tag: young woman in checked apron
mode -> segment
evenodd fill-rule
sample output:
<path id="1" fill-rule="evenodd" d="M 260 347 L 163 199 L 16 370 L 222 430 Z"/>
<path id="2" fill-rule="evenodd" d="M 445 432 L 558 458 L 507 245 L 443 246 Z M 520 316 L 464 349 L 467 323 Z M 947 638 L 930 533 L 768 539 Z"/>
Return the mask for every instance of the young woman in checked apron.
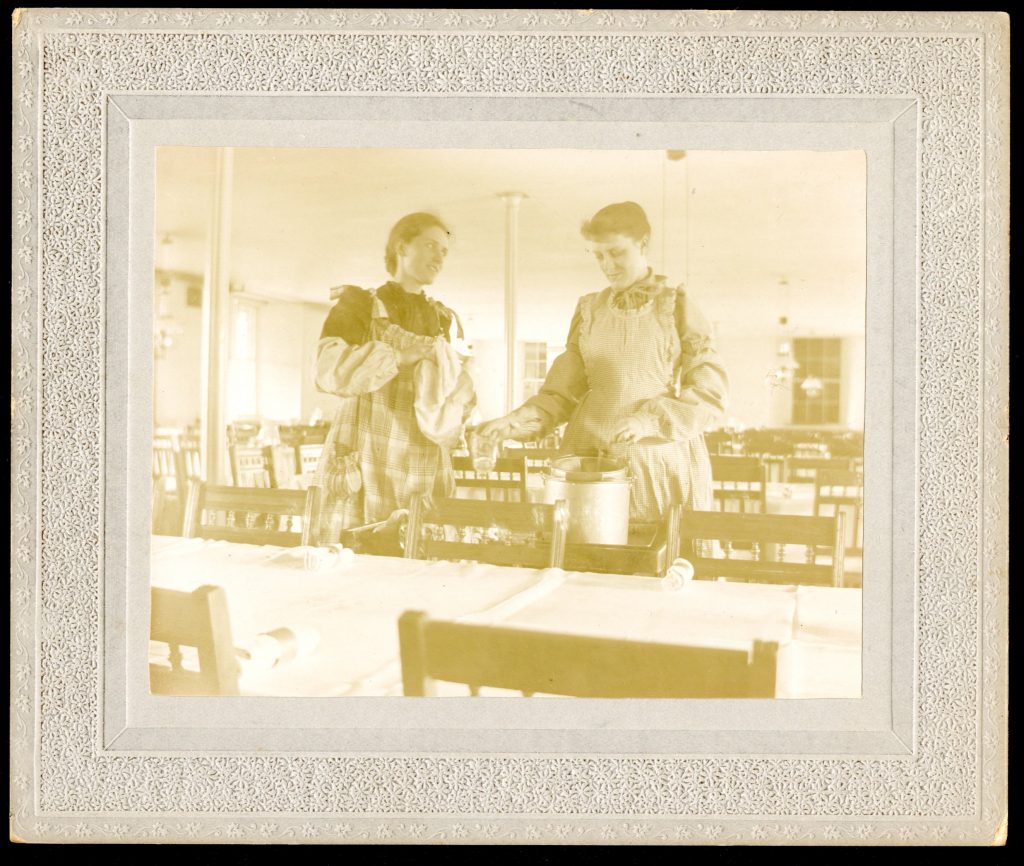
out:
<path id="1" fill-rule="evenodd" d="M 638 522 L 657 522 L 671 503 L 680 503 L 685 509 L 712 510 L 711 468 L 702 432 L 723 418 L 728 392 L 728 378 L 715 350 L 710 325 L 683 289 L 669 284 L 663 276 L 654 274 L 646 258 L 651 229 L 643 209 L 632 201 L 606 206 L 581 228 L 608 282 L 606 289 L 580 298 L 570 327 L 565 352 L 555 360 L 539 393 L 509 414 L 479 426 L 480 435 L 527 441 L 545 436 L 558 425 L 568 421 L 561 449 L 567 453 L 587 455 L 610 447 L 627 461 L 633 479 L 629 519 Z"/>
<path id="2" fill-rule="evenodd" d="M 426 296 L 423 291 L 439 274 L 448 250 L 449 231 L 439 218 L 426 212 L 404 216 L 391 230 L 385 253 L 385 266 L 393 279 L 373 291 L 347 285 L 326 319 L 319 342 L 315 376 L 318 389 L 344 398 L 327 438 L 315 480 L 322 492 L 320 542 L 336 542 L 342 529 L 386 520 L 420 494 L 451 496 L 455 487 L 449 451 L 423 435 L 415 417 L 414 367 L 433 352 L 437 340 L 451 341 L 453 326 L 462 337 L 457 315 L 443 304 Z M 389 532 L 365 535 L 374 552 L 401 555 L 395 525 Z M 467 410 L 473 405 L 471 378 L 463 371 L 456 384 Z"/>

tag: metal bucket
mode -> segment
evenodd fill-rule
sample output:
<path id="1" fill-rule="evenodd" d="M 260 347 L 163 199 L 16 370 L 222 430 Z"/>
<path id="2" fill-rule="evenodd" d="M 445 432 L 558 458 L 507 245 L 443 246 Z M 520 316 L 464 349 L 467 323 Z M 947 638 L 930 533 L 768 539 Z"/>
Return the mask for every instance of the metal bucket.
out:
<path id="1" fill-rule="evenodd" d="M 544 501 L 550 505 L 562 499 L 566 502 L 569 514 L 568 543 L 579 543 L 623 545 L 628 541 L 631 480 L 628 476 L 628 469 L 623 462 L 605 458 L 580 457 L 570 456 L 553 460 L 543 474 L 545 492 Z"/>

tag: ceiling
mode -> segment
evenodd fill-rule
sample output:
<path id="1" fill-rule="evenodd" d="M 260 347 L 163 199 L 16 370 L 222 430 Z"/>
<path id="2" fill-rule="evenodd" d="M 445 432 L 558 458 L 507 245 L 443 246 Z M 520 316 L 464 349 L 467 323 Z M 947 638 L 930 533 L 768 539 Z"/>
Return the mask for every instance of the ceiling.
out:
<path id="1" fill-rule="evenodd" d="M 692 151 L 673 161 L 661 150 L 505 150 L 289 149 L 235 148 L 232 155 L 230 268 L 233 280 L 250 291 L 327 303 L 329 287 L 342 283 L 378 285 L 384 281 L 383 248 L 390 227 L 403 213 L 434 210 L 453 228 L 453 241 L 444 271 L 429 292 L 458 310 L 474 339 L 501 337 L 506 212 L 500 191 L 524 192 L 518 220 L 517 326 L 522 339 L 555 339 L 565 331 L 578 295 L 603 287 L 602 277 L 578 232 L 581 221 L 607 203 L 629 199 L 643 204 L 654 227 L 650 257 L 655 269 L 688 286 L 722 333 L 758 333 L 772 330 L 781 315 L 809 333 L 863 334 L 865 287 L 865 160 L 862 152 L 746 152 Z M 204 269 L 216 160 L 213 148 L 166 147 L 157 152 L 156 236 L 170 240 L 162 253 L 162 266 L 200 272 Z"/>

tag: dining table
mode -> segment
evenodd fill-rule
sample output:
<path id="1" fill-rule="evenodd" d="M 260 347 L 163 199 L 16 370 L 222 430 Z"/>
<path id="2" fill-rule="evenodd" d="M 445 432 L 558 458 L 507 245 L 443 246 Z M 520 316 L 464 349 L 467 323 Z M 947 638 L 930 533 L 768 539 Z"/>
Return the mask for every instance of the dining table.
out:
<path id="1" fill-rule="evenodd" d="M 678 585 L 660 578 L 498 566 L 481 563 L 434 561 L 354 554 L 308 557 L 306 548 L 279 547 L 157 535 L 151 538 L 151 587 L 187 591 L 209 584 L 224 588 L 234 645 L 249 645 L 256 636 L 282 628 L 317 636 L 310 650 L 275 666 L 242 665 L 240 687 L 244 695 L 327 697 L 402 695 L 397 621 L 405 610 L 420 610 L 435 618 L 613 638 L 727 648 L 750 648 L 754 639 L 778 642 L 776 698 L 858 698 L 861 693 L 861 590 L 855 589 L 694 580 Z M 150 641 L 150 663 L 166 664 L 167 646 Z M 468 695 L 465 685 L 441 684 L 439 695 Z M 484 689 L 481 694 L 517 694 Z"/>

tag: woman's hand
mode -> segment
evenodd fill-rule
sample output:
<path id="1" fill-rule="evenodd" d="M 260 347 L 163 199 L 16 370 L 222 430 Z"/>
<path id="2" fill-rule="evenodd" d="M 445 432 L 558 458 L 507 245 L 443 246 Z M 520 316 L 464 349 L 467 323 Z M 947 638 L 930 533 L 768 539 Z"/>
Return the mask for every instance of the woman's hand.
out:
<path id="1" fill-rule="evenodd" d="M 612 429 L 609 439 L 609 443 L 615 444 L 619 443 L 632 444 L 651 434 L 646 425 L 636 417 L 630 416 L 623 419 Z"/>
<path id="2" fill-rule="evenodd" d="M 496 439 L 503 440 L 511 437 L 511 433 L 513 429 L 513 423 L 509 416 L 503 416 L 498 418 L 487 421 L 475 428 L 475 432 L 480 436 L 487 439 Z"/>

